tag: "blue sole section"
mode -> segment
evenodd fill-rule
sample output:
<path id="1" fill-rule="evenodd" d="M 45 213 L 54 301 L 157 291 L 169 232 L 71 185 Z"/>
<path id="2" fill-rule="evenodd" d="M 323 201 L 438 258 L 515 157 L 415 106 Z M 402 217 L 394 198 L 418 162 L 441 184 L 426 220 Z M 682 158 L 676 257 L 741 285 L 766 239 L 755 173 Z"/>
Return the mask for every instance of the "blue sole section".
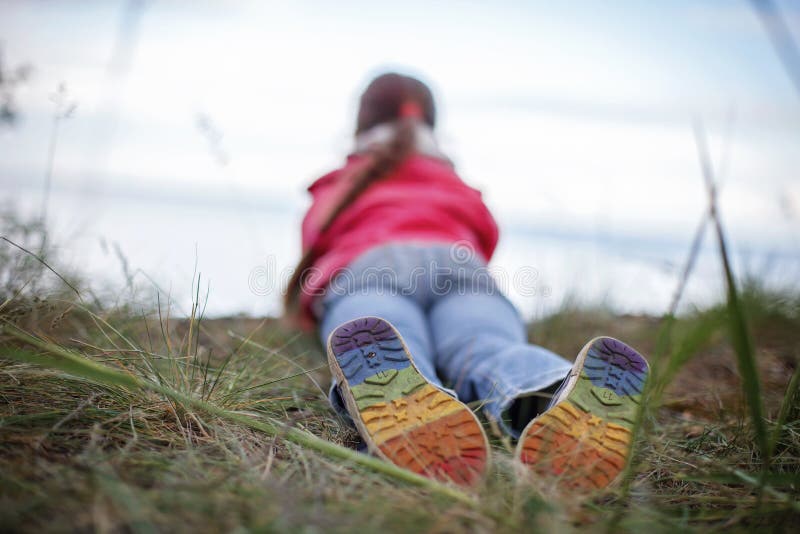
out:
<path id="1" fill-rule="evenodd" d="M 584 374 L 589 378 L 593 385 L 611 390 L 618 396 L 633 396 L 641 394 L 648 371 L 648 365 L 645 359 L 630 347 L 612 338 L 602 338 L 596 342 L 589 348 L 583 368 Z"/>
<path id="2" fill-rule="evenodd" d="M 371 317 L 359 319 L 343 324 L 334 331 L 331 338 L 331 348 L 348 383 L 352 387 L 363 383 L 366 379 L 379 373 L 391 370 L 401 371 L 411 365 L 402 342 L 390 325 L 381 319 Z"/>

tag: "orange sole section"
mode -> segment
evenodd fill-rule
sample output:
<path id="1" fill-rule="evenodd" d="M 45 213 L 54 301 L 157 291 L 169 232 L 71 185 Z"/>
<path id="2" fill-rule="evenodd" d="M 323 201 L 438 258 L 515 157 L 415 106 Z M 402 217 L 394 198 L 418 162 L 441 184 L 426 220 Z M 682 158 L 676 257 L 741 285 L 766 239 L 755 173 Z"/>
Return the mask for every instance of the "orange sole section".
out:
<path id="1" fill-rule="evenodd" d="M 463 409 L 418 426 L 379 445 L 380 450 L 395 464 L 420 474 L 443 480 L 449 480 L 462 485 L 474 485 L 479 481 L 485 468 L 486 460 L 485 438 L 482 429 L 468 409 Z"/>
<path id="2" fill-rule="evenodd" d="M 605 487 L 615 479 L 624 468 L 627 455 L 630 449 L 630 431 L 622 426 L 605 421 L 581 410 L 565 400 L 540 417 L 529 429 L 522 446 L 520 460 L 538 474 L 553 479 L 559 488 L 591 490 Z"/>
<path id="3" fill-rule="evenodd" d="M 409 395 L 396 398 L 388 402 L 380 402 L 366 407 L 361 410 L 361 417 L 376 444 L 380 444 L 397 436 L 408 432 L 416 427 L 428 425 L 432 422 L 456 412 L 465 410 L 463 405 L 431 385 L 426 384 L 419 390 Z"/>

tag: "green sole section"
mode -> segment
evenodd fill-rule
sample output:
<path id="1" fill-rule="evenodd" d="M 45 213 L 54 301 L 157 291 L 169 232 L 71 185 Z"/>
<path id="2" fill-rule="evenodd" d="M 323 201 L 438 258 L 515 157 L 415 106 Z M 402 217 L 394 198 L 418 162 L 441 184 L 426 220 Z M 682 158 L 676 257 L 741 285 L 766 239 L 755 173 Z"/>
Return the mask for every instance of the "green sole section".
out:
<path id="1" fill-rule="evenodd" d="M 636 412 L 641 401 L 641 395 L 629 396 L 618 396 L 613 390 L 593 385 L 590 379 L 582 374 L 577 384 L 567 397 L 568 400 L 585 412 L 590 413 L 629 429 L 633 428 Z"/>
<path id="2" fill-rule="evenodd" d="M 399 371 L 392 369 L 366 378 L 364 382 L 350 388 L 359 410 L 363 410 L 368 407 L 383 402 L 388 402 L 411 394 L 428 383 L 412 365 Z"/>

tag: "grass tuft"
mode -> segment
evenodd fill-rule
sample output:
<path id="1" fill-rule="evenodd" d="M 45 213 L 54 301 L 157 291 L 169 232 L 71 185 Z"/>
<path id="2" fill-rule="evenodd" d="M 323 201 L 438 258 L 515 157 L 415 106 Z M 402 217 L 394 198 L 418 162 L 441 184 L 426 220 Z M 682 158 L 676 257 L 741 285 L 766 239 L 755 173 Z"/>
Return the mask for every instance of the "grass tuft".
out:
<path id="1" fill-rule="evenodd" d="M 582 499 L 556 497 L 546 480 L 536 480 L 514 463 L 501 439 L 492 441 L 492 473 L 473 495 L 414 476 L 356 451 L 357 433 L 328 408 L 325 393 L 329 376 L 317 341 L 272 319 L 204 319 L 200 275 L 195 277 L 192 306 L 182 315 L 161 291 L 151 311 L 129 301 L 108 308 L 89 297 L 79 280 L 67 277 L 84 295 L 83 303 L 56 284 L 26 282 L 26 278 L 47 276 L 40 264 L 12 256 L 14 291 L 2 298 L 0 322 L 0 526 L 11 531 L 114 530 L 141 532 L 183 530 L 515 532 L 522 530 L 706 531 L 795 530 L 800 526 L 800 424 L 798 416 L 798 347 L 800 343 L 800 294 L 766 288 L 756 280 L 735 280 L 738 319 L 728 301 L 707 309 L 663 317 L 621 316 L 608 309 L 569 306 L 529 326 L 532 341 L 568 356 L 576 353 L 587 339 L 600 334 L 621 338 L 649 356 L 653 372 L 646 410 L 641 413 L 637 453 L 624 484 Z M 752 353 L 744 355 L 756 371 L 749 375 L 731 338 L 731 327 L 740 322 L 749 330 Z M 755 380 L 768 449 L 762 447 L 746 382 Z"/>

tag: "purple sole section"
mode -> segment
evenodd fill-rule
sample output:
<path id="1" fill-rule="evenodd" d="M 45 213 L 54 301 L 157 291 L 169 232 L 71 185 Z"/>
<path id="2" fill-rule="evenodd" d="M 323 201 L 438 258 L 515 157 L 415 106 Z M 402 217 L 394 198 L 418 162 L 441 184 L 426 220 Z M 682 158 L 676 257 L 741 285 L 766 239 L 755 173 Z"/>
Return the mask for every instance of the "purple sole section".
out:
<path id="1" fill-rule="evenodd" d="M 622 342 L 609 338 L 602 338 L 593 344 L 588 351 L 584 365 L 583 372 L 591 381 L 593 385 L 614 391 L 619 396 L 632 396 L 641 394 L 648 371 L 647 361 L 637 352 Z"/>
<path id="2" fill-rule="evenodd" d="M 407 368 L 411 364 L 401 340 L 394 329 L 384 320 L 372 317 L 358 319 L 344 324 L 337 328 L 333 333 L 330 340 L 331 349 L 350 387 L 363 383 L 366 378 L 390 370 L 401 370 Z"/>

